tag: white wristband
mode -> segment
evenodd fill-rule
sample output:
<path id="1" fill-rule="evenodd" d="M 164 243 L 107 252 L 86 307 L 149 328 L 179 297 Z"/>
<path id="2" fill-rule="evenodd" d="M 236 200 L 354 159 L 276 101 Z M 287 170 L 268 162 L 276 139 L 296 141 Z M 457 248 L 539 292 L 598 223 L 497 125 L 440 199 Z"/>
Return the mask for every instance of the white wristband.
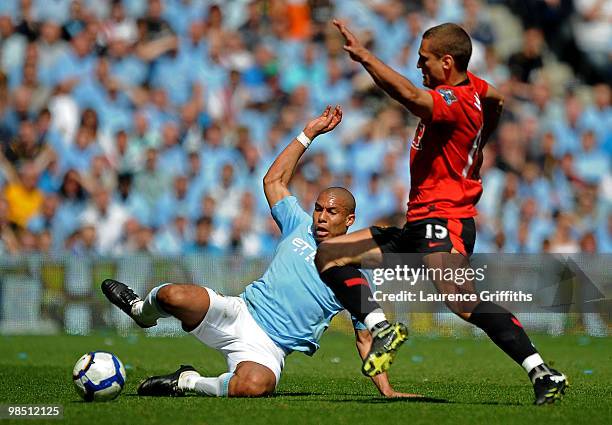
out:
<path id="1" fill-rule="evenodd" d="M 309 146 L 312 142 L 312 140 L 306 136 L 304 132 L 301 132 L 296 138 L 307 150 Z"/>

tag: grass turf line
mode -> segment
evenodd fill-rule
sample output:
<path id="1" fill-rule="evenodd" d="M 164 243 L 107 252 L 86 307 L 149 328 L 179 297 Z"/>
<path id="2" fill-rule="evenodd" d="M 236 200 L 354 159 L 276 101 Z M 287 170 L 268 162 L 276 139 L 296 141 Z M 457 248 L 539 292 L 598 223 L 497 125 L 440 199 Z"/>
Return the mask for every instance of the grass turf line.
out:
<path id="1" fill-rule="evenodd" d="M 139 334 L 124 338 L 115 335 L 82 337 L 70 336 L 0 336 L 0 403 L 64 404 L 64 420 L 46 422 L 70 424 L 216 424 L 247 422 L 251 425 L 284 423 L 299 424 L 327 423 L 334 424 L 355 424 L 434 423 L 438 424 L 481 423 L 494 419 L 498 424 L 553 423 L 609 423 L 612 413 L 610 386 L 612 379 L 612 340 L 573 336 L 557 337 L 535 336 L 534 341 L 546 359 L 569 376 L 571 386 L 564 400 L 559 405 L 538 407 L 531 405 L 533 398 L 532 389 L 523 371 L 487 339 L 411 338 L 401 350 L 391 370 L 391 380 L 398 391 L 419 393 L 444 402 L 389 401 L 380 397 L 367 378 L 360 375 L 360 365 L 352 337 L 332 332 L 324 337 L 321 350 L 312 358 L 297 353 L 289 356 L 276 397 L 262 399 L 222 399 L 192 396 L 181 398 L 145 398 L 136 396 L 137 384 L 147 376 L 174 371 L 179 364 L 192 364 L 204 374 L 215 376 L 225 371 L 224 361 L 219 354 L 205 347 L 193 338 L 147 338 Z M 72 367 L 81 354 L 94 350 L 112 351 L 126 364 L 128 377 L 126 387 L 117 400 L 106 403 L 83 403 L 75 392 L 71 380 Z M 1 423 L 23 423 L 14 420 Z"/>

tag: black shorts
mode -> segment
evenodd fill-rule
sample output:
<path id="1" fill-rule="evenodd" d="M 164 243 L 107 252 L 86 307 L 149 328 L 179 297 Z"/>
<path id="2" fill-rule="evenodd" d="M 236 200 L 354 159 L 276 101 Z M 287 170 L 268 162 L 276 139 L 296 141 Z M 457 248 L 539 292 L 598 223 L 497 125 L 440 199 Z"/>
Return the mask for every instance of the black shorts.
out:
<path id="1" fill-rule="evenodd" d="M 418 253 L 451 252 L 452 248 L 466 256 L 470 256 L 473 252 L 476 234 L 474 218 L 452 219 L 428 218 L 422 220 L 407 222 L 403 228 L 391 227 L 380 227 L 374 226 L 370 228 L 374 239 L 384 253 Z"/>

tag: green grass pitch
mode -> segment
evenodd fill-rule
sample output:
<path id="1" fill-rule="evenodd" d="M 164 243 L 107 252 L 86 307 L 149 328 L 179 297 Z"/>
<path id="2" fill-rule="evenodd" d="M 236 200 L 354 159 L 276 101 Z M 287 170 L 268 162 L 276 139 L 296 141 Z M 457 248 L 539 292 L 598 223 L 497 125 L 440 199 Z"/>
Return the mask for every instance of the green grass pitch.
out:
<path id="1" fill-rule="evenodd" d="M 65 336 L 0 336 L 0 371 L 1 377 L 0 404 L 17 403 L 63 404 L 65 419 L 46 422 L 70 424 L 223 424 L 227 423 L 270 424 L 408 424 L 433 423 L 437 424 L 486 423 L 546 424 L 611 423 L 612 340 L 573 336 L 557 337 L 535 336 L 534 341 L 548 360 L 569 376 L 571 386 L 561 404 L 540 407 L 532 406 L 532 389 L 523 372 L 486 338 L 461 339 L 447 338 L 412 338 L 402 349 L 391 371 L 391 379 L 397 390 L 419 393 L 436 400 L 424 401 L 385 400 L 379 396 L 367 378 L 361 376 L 353 338 L 339 333 L 330 333 L 322 340 L 322 349 L 312 358 L 297 353 L 288 357 L 277 396 L 263 399 L 221 399 L 192 396 L 180 398 L 143 398 L 136 395 L 137 384 L 148 375 L 171 372 L 181 363 L 191 363 L 203 373 L 215 376 L 225 371 L 222 357 L 190 337 L 174 338 L 148 338 L 140 334 L 124 337 L 109 334 L 87 337 Z M 127 366 L 127 384 L 119 398 L 108 403 L 84 403 L 78 398 L 71 381 L 72 366 L 82 354 L 92 350 L 113 351 Z M 25 423 L 2 419 L 1 423 Z"/>

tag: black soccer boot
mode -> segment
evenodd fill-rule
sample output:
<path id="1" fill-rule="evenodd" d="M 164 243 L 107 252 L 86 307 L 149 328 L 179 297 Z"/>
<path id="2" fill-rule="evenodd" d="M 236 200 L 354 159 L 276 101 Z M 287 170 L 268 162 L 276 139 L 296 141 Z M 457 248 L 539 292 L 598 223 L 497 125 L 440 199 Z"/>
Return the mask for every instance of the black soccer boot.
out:
<path id="1" fill-rule="evenodd" d="M 156 321 L 151 323 L 145 322 L 138 318 L 132 314 L 132 309 L 135 304 L 143 300 L 128 286 L 118 281 L 111 279 L 105 279 L 101 285 L 102 291 L 109 301 L 118 307 L 129 316 L 142 328 L 149 328 L 156 325 Z"/>
<path id="2" fill-rule="evenodd" d="M 167 396 L 176 397 L 184 395 L 185 391 L 179 388 L 178 383 L 180 377 L 182 373 L 190 371 L 196 372 L 195 368 L 189 365 L 182 365 L 179 369 L 171 374 L 159 376 L 153 376 L 148 378 L 140 384 L 137 390 L 138 395 L 143 396 Z"/>
<path id="3" fill-rule="evenodd" d="M 398 322 L 387 326 L 381 329 L 373 335 L 372 345 L 369 353 L 363 362 L 362 369 L 362 373 L 367 376 L 372 377 L 386 371 L 392 363 L 400 346 L 405 342 L 408 336 L 408 332 L 407 327 L 403 324 Z"/>
<path id="4" fill-rule="evenodd" d="M 553 369 L 549 369 L 546 365 L 536 366 L 529 376 L 532 377 L 535 396 L 534 404 L 536 405 L 551 404 L 561 399 L 564 394 L 566 389 L 569 385 L 565 375 Z"/>

